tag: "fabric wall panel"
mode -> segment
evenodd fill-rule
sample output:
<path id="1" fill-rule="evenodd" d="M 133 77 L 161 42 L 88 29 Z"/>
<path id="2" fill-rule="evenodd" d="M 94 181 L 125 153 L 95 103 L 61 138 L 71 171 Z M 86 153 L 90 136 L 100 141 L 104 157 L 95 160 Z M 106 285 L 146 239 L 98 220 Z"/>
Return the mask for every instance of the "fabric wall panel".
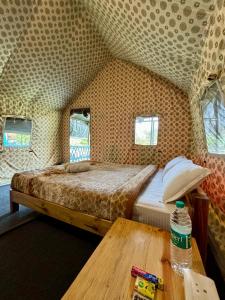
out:
<path id="1" fill-rule="evenodd" d="M 118 0 L 84 0 L 85 6 L 94 17 L 93 19 L 106 44 L 114 56 L 144 67 L 168 79 L 176 85 L 187 91 L 189 90 L 193 74 L 197 69 L 200 61 L 202 46 L 208 26 L 208 19 L 212 15 L 215 8 L 215 0 L 200 1 L 190 0 L 175 1 L 139 0 L 126 1 Z"/>
<path id="2" fill-rule="evenodd" d="M 30 149 L 8 149 L 6 148 L 0 151 L 0 178 L 9 178 L 16 172 L 33 169 L 42 168 L 61 162 L 61 157 L 62 145 L 60 137 L 61 127 L 61 121 L 62 113 L 59 111 L 48 111 L 45 107 L 38 105 L 31 105 L 27 107 L 22 106 L 23 109 L 17 108 L 12 109 L 13 105 L 7 110 L 5 106 L 3 111 L 0 107 L 0 115 L 10 115 L 25 116 L 32 119 L 32 144 Z M 2 131 L 3 122 L 0 122 L 0 131 Z M 0 120 L 4 120 L 1 117 Z"/>
<path id="3" fill-rule="evenodd" d="M 25 150 L 16 150 L 10 151 L 6 149 L 0 153 L 0 177 L 12 176 L 14 172 L 28 169 L 41 168 L 61 161 L 61 155 L 60 148 L 62 143 L 59 144 L 61 112 L 57 111 L 66 106 L 75 95 L 79 94 L 82 89 L 92 80 L 105 64 L 111 60 L 111 56 L 93 22 L 92 16 L 86 9 L 82 0 L 51 1 L 53 0 L 42 1 L 30 0 L 24 1 L 16 0 L 8 1 L 0 0 L 0 147 L 2 143 L 2 115 L 8 115 L 26 116 L 33 119 L 34 127 L 32 145 L 32 152 Z"/>
<path id="4" fill-rule="evenodd" d="M 224 156 L 211 155 L 207 153 L 207 147 L 205 143 L 203 123 L 200 105 L 200 100 L 205 88 L 209 83 L 207 79 L 210 74 L 221 74 L 220 81 L 221 82 L 223 91 L 225 92 L 225 12 L 225 1 L 217 1 L 216 9 L 210 19 L 207 37 L 204 44 L 200 65 L 200 66 L 193 78 L 191 90 L 189 95 L 193 124 L 193 140 L 194 142 L 192 146 L 193 159 L 198 163 L 209 168 L 213 172 L 204 182 L 202 186 L 209 196 L 212 203 L 210 207 L 209 222 L 209 227 L 211 234 L 211 236 L 214 240 L 216 252 L 215 256 L 222 269 L 225 277 L 224 265 L 220 265 L 221 256 L 224 263 L 225 257 L 225 240 L 221 237 L 224 236 L 225 212 L 225 161 Z"/>
<path id="5" fill-rule="evenodd" d="M 55 110 L 65 107 L 75 94 L 79 94 L 81 90 L 89 81 L 93 79 L 99 70 L 110 60 L 111 56 L 108 50 L 105 46 L 93 23 L 91 16 L 85 8 L 82 0 L 68 1 L 36 1 L 33 0 L 29 1 L 0 1 L 0 94 L 0 102 L 19 101 L 30 103 L 37 101 L 50 109 Z"/>
<path id="6" fill-rule="evenodd" d="M 64 148 L 63 156 L 65 161 L 69 161 L 69 113 L 72 108 L 87 107 L 91 107 L 91 157 L 96 160 L 138 164 L 156 163 L 162 165 L 171 158 L 177 155 L 184 154 L 188 154 L 191 141 L 191 119 L 188 98 L 186 94 L 169 82 L 143 68 L 139 68 L 120 60 L 114 60 L 105 67 L 83 93 L 68 106 L 65 111 L 63 124 Z M 133 142 L 134 138 L 134 120 L 136 115 L 156 115 L 160 115 L 160 122 L 159 141 L 157 147 L 134 146 Z"/>
<path id="7" fill-rule="evenodd" d="M 223 157 L 208 155 L 204 137 L 204 131 L 200 106 L 200 100 L 205 88 L 209 83 L 207 79 L 210 74 L 218 74 L 222 71 L 220 80 L 224 93 L 225 91 L 225 73 L 224 69 L 225 59 L 225 43 L 224 45 L 225 37 L 225 2 L 219 1 L 214 16 L 211 17 L 210 26 L 208 30 L 208 36 L 205 42 L 202 54 L 201 65 L 193 79 L 192 88 L 190 94 L 190 103 L 193 120 L 193 128 L 194 138 L 193 151 L 194 157 L 199 158 L 202 164 L 205 164 L 210 167 L 214 174 L 206 182 L 205 187 L 207 191 L 211 196 L 211 197 L 225 214 L 225 194 L 221 195 L 219 200 L 217 192 L 222 187 L 218 186 L 222 179 L 224 185 L 225 183 L 224 179 L 225 171 L 225 161 Z M 216 180 L 212 178 L 218 178 Z M 210 184 L 213 182 L 214 180 L 214 184 Z"/>

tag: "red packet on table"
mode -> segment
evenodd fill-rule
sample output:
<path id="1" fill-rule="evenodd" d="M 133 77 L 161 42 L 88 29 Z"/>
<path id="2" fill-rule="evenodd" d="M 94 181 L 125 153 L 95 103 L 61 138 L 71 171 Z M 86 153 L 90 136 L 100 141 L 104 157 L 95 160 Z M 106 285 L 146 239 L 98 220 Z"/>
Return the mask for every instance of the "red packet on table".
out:
<path id="1" fill-rule="evenodd" d="M 131 275 L 134 277 L 138 277 L 137 276 L 144 278 L 145 280 L 155 284 L 158 289 L 163 290 L 164 288 L 164 283 L 162 278 L 160 278 L 153 274 L 151 274 L 140 269 L 140 268 L 133 266 L 131 271 Z"/>

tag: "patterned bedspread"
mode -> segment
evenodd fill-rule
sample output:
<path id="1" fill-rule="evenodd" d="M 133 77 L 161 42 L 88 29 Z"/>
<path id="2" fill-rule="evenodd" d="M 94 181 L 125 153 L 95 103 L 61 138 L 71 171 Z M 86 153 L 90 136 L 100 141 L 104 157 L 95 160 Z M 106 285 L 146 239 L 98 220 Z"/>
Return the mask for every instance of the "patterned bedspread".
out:
<path id="1" fill-rule="evenodd" d="M 147 181 L 155 172 L 157 168 L 153 165 L 144 166 L 140 165 L 125 165 L 110 163 L 101 163 L 97 162 L 92 164 L 89 171 L 78 173 L 67 173 L 63 165 L 53 167 L 46 169 L 20 173 L 16 173 L 12 180 L 12 189 L 25 193 L 38 198 L 53 202 L 68 208 L 90 214 L 99 217 L 113 221 L 118 217 L 131 217 L 133 205 L 137 197 Z"/>

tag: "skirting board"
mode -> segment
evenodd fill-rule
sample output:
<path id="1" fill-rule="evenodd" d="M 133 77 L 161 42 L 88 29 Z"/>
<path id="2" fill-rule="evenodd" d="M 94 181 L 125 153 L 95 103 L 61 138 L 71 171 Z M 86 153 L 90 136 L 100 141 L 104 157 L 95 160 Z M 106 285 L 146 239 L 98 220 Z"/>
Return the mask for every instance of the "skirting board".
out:
<path id="1" fill-rule="evenodd" d="M 11 190 L 10 192 L 11 212 L 18 210 L 19 208 L 18 204 L 21 204 L 31 208 L 41 213 L 57 219 L 80 228 L 102 236 L 104 236 L 109 229 L 113 223 L 111 221 L 103 219 L 67 208 L 52 202 L 33 197 L 31 196 L 17 191 Z"/>

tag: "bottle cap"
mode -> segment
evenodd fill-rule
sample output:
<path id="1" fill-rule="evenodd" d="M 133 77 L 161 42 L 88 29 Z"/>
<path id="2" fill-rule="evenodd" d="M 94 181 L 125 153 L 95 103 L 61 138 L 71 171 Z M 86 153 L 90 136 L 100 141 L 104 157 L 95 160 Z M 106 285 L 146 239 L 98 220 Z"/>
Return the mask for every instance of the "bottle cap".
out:
<path id="1" fill-rule="evenodd" d="M 184 208 L 185 205 L 183 201 L 176 201 L 176 207 L 179 208 Z"/>

